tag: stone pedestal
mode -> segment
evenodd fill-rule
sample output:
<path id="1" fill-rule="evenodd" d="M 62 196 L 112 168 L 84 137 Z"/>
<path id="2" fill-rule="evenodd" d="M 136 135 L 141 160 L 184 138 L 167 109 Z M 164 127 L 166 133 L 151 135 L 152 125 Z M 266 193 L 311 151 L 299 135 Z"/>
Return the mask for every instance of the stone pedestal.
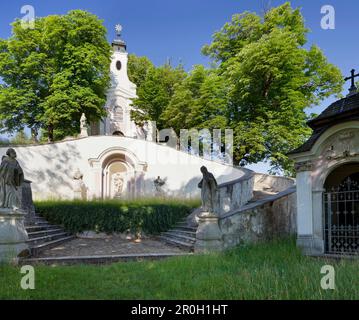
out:
<path id="1" fill-rule="evenodd" d="M 219 218 L 215 214 L 206 212 L 199 215 L 198 220 L 199 225 L 196 234 L 195 252 L 210 252 L 219 251 L 223 250 L 223 244 L 222 233 L 219 227 L 219 222 L 218 224 Z"/>
<path id="2" fill-rule="evenodd" d="M 17 264 L 18 262 L 19 256 L 24 256 L 28 255 L 29 251 L 28 246 L 25 242 L 28 240 L 28 236 L 24 226 L 24 221 L 26 214 L 23 210 L 16 210 L 4 208 L 0 208 L 0 263 L 10 263 Z"/>

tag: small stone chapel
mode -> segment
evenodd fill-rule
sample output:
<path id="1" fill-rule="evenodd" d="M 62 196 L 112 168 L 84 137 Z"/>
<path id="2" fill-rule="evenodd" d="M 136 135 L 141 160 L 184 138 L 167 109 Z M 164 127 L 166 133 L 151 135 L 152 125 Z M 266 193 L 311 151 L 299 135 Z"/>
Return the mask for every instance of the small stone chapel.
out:
<path id="1" fill-rule="evenodd" d="M 354 80 L 358 75 L 353 69 L 350 76 L 344 80 L 351 80 L 350 92 L 346 97 L 333 103 L 314 119 L 307 123 L 313 129 L 313 133 L 309 140 L 300 147 L 289 154 L 294 161 L 297 174 L 297 245 L 303 249 L 304 253 L 312 255 L 351 255 L 359 253 L 359 95 Z"/>

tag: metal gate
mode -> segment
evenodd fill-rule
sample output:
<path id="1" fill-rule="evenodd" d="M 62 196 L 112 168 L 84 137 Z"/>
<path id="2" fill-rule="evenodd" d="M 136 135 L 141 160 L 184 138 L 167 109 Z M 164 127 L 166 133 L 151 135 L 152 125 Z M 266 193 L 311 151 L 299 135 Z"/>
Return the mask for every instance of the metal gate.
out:
<path id="1" fill-rule="evenodd" d="M 326 253 L 333 254 L 340 254 L 359 255 L 359 186 L 357 182 L 347 178 L 343 184 L 324 193 L 324 212 L 325 222 L 324 226 L 325 238 L 325 247 Z"/>

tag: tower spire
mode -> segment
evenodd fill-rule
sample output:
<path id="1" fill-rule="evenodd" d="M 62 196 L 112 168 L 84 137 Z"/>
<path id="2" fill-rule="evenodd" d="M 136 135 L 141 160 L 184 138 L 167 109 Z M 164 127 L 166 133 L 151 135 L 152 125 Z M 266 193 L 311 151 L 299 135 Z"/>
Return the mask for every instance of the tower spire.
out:
<path id="1" fill-rule="evenodd" d="M 118 24 L 115 26 L 116 38 L 113 40 L 112 45 L 116 52 L 117 51 L 122 52 L 126 52 L 127 48 L 126 42 L 121 39 L 121 37 L 123 28 L 121 24 Z"/>

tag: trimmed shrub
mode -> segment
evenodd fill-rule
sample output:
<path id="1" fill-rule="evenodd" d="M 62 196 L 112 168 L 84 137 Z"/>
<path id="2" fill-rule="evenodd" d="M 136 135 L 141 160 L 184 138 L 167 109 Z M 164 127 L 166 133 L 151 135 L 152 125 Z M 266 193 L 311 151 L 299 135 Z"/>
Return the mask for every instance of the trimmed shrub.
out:
<path id="1" fill-rule="evenodd" d="M 119 201 L 114 200 L 106 201 L 48 201 L 35 203 L 36 211 L 47 220 L 51 223 L 63 226 L 68 231 L 74 233 L 86 231 L 90 230 L 98 232 L 113 233 L 115 232 L 120 233 L 130 230 L 132 232 L 141 232 L 154 235 L 168 230 L 176 224 L 180 220 L 189 215 L 192 209 L 200 206 L 199 201 L 193 200 L 177 200 L 149 199 L 147 200 Z"/>

